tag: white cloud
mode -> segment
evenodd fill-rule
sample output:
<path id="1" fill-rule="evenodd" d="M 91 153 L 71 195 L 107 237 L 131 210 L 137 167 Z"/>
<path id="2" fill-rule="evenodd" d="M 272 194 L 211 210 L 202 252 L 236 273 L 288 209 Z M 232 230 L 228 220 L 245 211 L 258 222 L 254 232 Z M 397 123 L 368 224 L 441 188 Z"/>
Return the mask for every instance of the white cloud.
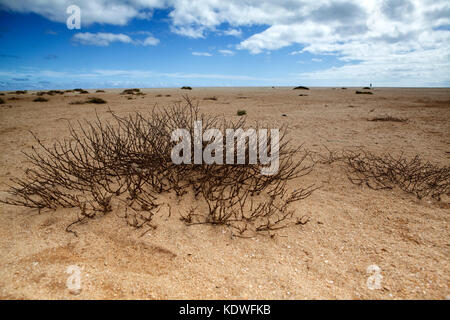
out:
<path id="1" fill-rule="evenodd" d="M 78 33 L 73 36 L 73 41 L 77 42 L 84 45 L 107 46 L 114 42 L 118 42 L 138 45 L 149 46 L 153 46 L 158 44 L 159 40 L 151 36 L 146 37 L 144 40 L 134 40 L 129 36 L 124 34 L 104 33 L 94 33 L 87 32 L 83 33 Z"/>
<path id="2" fill-rule="evenodd" d="M 223 49 L 217 51 L 220 52 L 222 55 L 227 56 L 231 56 L 235 54 L 235 52 L 231 50 Z"/>
<path id="3" fill-rule="evenodd" d="M 197 56 L 211 56 L 213 55 L 207 52 L 192 52 L 192 55 Z"/>
<path id="4" fill-rule="evenodd" d="M 314 62 L 322 62 L 322 59 L 316 58 L 312 58 L 311 61 Z"/>
<path id="5" fill-rule="evenodd" d="M 157 39 L 151 36 L 149 36 L 143 41 L 142 45 L 147 46 L 154 46 L 158 44 L 160 42 L 159 39 Z"/>
<path id="6" fill-rule="evenodd" d="M 225 35 L 239 37 L 242 35 L 242 31 L 239 29 L 230 29 L 223 31 L 224 36 Z"/>
<path id="7" fill-rule="evenodd" d="M 250 0 L 246 1 L 238 0 L 219 1 L 215 0 L 108 0 L 18 0 L 14 1 L 0 0 L 0 5 L 9 10 L 21 12 L 34 12 L 54 21 L 65 22 L 67 16 L 65 10 L 69 4 L 80 5 L 82 16 L 82 27 L 95 23 L 125 25 L 132 19 L 149 19 L 154 9 L 163 8 L 169 10 L 170 31 L 192 38 L 204 38 L 211 33 L 226 35 L 242 36 L 241 27 L 250 30 L 252 26 L 267 26 L 263 31 L 256 33 L 241 41 L 237 48 L 255 54 L 276 50 L 294 45 L 300 48 L 290 54 L 308 53 L 333 55 L 347 64 L 343 67 L 319 71 L 307 76 L 328 77 L 335 78 L 334 74 L 343 76 L 353 72 L 362 77 L 375 77 L 379 81 L 390 81 L 387 72 L 393 72 L 398 79 L 428 83 L 436 81 L 449 82 L 450 66 L 449 52 L 450 34 L 450 3 L 446 0 L 317 0 L 313 1 L 297 0 Z M 130 40 L 123 38 L 112 40 L 97 38 L 96 41 L 102 45 L 115 41 L 125 42 Z M 154 45 L 155 41 L 149 40 L 148 44 Z M 223 31 L 223 26 L 229 29 Z"/>
<path id="8" fill-rule="evenodd" d="M 82 44 L 85 45 L 108 46 L 110 43 L 115 42 L 129 43 L 133 43 L 133 40 L 128 36 L 124 34 L 102 33 L 94 33 L 87 32 L 83 33 L 78 33 L 73 36 L 73 40 Z"/>

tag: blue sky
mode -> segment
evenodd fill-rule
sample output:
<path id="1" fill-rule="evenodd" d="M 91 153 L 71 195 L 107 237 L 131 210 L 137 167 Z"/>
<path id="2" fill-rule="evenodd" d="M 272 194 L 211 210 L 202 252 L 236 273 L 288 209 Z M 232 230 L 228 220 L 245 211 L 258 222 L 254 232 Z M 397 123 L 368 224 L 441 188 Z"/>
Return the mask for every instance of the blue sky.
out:
<path id="1" fill-rule="evenodd" d="M 390 0 L 377 2 L 353 1 L 230 1 L 225 4 L 215 1 L 168 1 L 150 0 L 106 1 L 102 0 L 78 1 L 53 0 L 31 1 L 26 0 L 8 1 L 0 0 L 0 90 L 37 89 L 155 87 L 202 86 L 361 86 L 373 83 L 377 86 L 449 86 L 450 82 L 450 7 L 446 1 L 425 1 Z M 68 29 L 66 8 L 72 4 L 79 6 L 81 13 L 81 29 Z"/>

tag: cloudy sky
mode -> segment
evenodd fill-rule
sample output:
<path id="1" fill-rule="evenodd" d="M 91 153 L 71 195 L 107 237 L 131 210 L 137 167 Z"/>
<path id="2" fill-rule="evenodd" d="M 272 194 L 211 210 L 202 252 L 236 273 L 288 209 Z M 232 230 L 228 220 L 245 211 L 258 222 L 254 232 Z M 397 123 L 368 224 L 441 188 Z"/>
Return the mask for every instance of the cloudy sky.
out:
<path id="1" fill-rule="evenodd" d="M 450 1 L 444 0 L 226 0 L 0 0 L 0 90 L 22 89 L 140 87 L 215 86 L 270 86 L 274 85 L 343 86 L 364 86 L 372 83 L 376 86 L 450 86 Z M 68 29 L 66 22 L 69 16 L 67 9 L 72 4 L 81 9 L 81 29 Z"/>

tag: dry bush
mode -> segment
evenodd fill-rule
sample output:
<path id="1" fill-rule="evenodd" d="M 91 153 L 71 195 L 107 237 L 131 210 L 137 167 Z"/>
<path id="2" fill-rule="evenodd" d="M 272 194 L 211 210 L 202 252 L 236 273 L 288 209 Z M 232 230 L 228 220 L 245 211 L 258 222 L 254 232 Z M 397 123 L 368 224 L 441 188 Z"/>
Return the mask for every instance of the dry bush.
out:
<path id="1" fill-rule="evenodd" d="M 57 141 L 51 146 L 45 145 L 33 134 L 39 147 L 26 154 L 32 166 L 24 171 L 24 177 L 11 179 L 13 183 L 9 190 L 10 197 L 0 201 L 4 203 L 38 209 L 79 208 L 79 218 L 75 223 L 112 211 L 114 207 L 124 207 L 126 223 L 138 228 L 151 225 L 152 218 L 162 206 L 158 201 L 158 193 L 173 192 L 180 198 L 188 192 L 195 199 L 194 204 L 207 210 L 196 212 L 195 206 L 186 212 L 180 212 L 181 219 L 187 224 L 220 224 L 230 226 L 238 236 L 251 236 L 259 232 L 266 232 L 305 222 L 295 219 L 290 204 L 308 197 L 314 190 L 313 186 L 303 187 L 299 186 L 292 192 L 288 192 L 287 182 L 311 173 L 314 164 L 308 164 L 309 154 L 301 151 L 300 147 L 292 149 L 286 135 L 286 128 L 280 129 L 279 152 L 279 171 L 272 175 L 261 175 L 261 165 L 249 163 L 249 144 L 247 139 L 245 163 L 232 165 L 183 164 L 177 165 L 171 161 L 171 152 L 176 143 L 170 140 L 172 131 L 179 128 L 185 128 L 193 135 L 195 121 L 202 121 L 204 131 L 214 127 L 224 133 L 226 128 L 243 129 L 247 128 L 244 117 L 232 123 L 224 119 L 199 113 L 198 105 L 194 105 L 189 98 L 185 97 L 186 104 L 159 109 L 153 108 L 149 115 L 138 113 L 122 117 L 109 110 L 113 118 L 113 122 L 102 121 L 97 117 L 95 121 L 79 123 L 76 128 L 69 124 L 70 137 Z M 270 154 L 271 135 L 267 140 Z M 238 151 L 235 147 L 235 160 Z"/>
<path id="2" fill-rule="evenodd" d="M 247 114 L 246 110 L 238 110 L 237 113 L 238 116 L 242 116 Z"/>
<path id="3" fill-rule="evenodd" d="M 108 102 L 104 100 L 104 99 L 96 97 L 92 97 L 88 99 L 87 98 L 86 103 L 100 104 L 104 104 Z"/>
<path id="4" fill-rule="evenodd" d="M 4 104 L 5 102 L 1 97 L 0 100 L 0 104 Z"/>
<path id="5" fill-rule="evenodd" d="M 309 90 L 309 88 L 304 86 L 298 86 L 294 88 L 292 89 L 294 90 Z"/>
<path id="6" fill-rule="evenodd" d="M 386 115 L 388 116 L 383 116 L 377 117 L 370 119 L 368 119 L 368 121 L 377 122 L 407 122 L 407 119 L 394 117 L 392 116 Z"/>
<path id="7" fill-rule="evenodd" d="M 70 105 L 81 105 L 86 103 L 85 101 L 77 100 L 75 101 L 69 102 Z"/>
<path id="8" fill-rule="evenodd" d="M 413 159 L 408 159 L 401 154 L 396 157 L 387 154 L 378 156 L 366 151 L 356 153 L 349 154 L 346 159 L 349 170 L 349 178 L 351 182 L 359 185 L 364 184 L 373 189 L 392 189 L 395 185 L 405 192 L 416 195 L 420 199 L 428 196 L 440 200 L 442 195 L 450 195 L 450 166 L 439 167 L 423 160 L 418 154 Z"/>
<path id="9" fill-rule="evenodd" d="M 217 97 L 213 96 L 211 97 L 206 97 L 202 100 L 206 100 L 217 101 Z"/>
<path id="10" fill-rule="evenodd" d="M 49 100 L 47 99 L 42 97 L 38 97 L 34 99 L 33 102 L 46 102 Z"/>
<path id="11" fill-rule="evenodd" d="M 364 94 L 371 95 L 374 93 L 370 92 L 362 91 L 357 91 L 354 93 L 359 94 Z"/>
<path id="12" fill-rule="evenodd" d="M 182 87 L 181 88 L 181 89 L 186 90 L 192 90 L 192 87 L 188 86 L 184 86 Z"/>
<path id="13" fill-rule="evenodd" d="M 325 147 L 328 153 L 324 155 L 319 153 L 316 162 L 324 164 L 341 163 L 346 169 L 349 180 L 353 183 L 359 185 L 364 184 L 370 188 L 375 190 L 399 188 L 407 193 L 413 194 L 420 199 L 428 196 L 441 201 L 441 195 L 450 195 L 450 167 L 446 166 L 440 167 L 422 159 L 418 154 L 411 159 L 406 158 L 403 154 L 396 156 L 390 154 L 376 155 L 368 151 L 361 149 L 357 151 L 346 150 L 342 151 L 331 150 Z"/>

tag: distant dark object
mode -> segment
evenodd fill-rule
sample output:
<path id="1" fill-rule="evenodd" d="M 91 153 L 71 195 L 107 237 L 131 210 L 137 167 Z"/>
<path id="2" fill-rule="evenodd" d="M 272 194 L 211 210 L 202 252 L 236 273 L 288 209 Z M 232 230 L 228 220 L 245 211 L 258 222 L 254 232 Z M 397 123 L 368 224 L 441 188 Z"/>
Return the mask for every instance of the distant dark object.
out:
<path id="1" fill-rule="evenodd" d="M 89 92 L 85 90 L 83 90 L 78 93 L 82 94 L 88 94 Z"/>
<path id="2" fill-rule="evenodd" d="M 0 93 L 0 96 L 4 96 L 5 94 L 4 93 Z"/>
<path id="3" fill-rule="evenodd" d="M 10 94 L 25 94 L 28 92 L 25 90 L 18 90 L 14 92 L 10 92 Z"/>
<path id="4" fill-rule="evenodd" d="M 46 102 L 49 100 L 47 99 L 42 97 L 38 97 L 33 100 L 35 102 Z"/>
<path id="5" fill-rule="evenodd" d="M 357 94 L 367 94 L 371 95 L 374 93 L 371 92 L 359 91 L 354 92 Z"/>
<path id="6" fill-rule="evenodd" d="M 345 87 L 340 88 L 343 90 L 344 90 L 348 89 Z"/>
<path id="7" fill-rule="evenodd" d="M 184 86 L 182 87 L 181 88 L 181 89 L 186 90 L 192 90 L 192 88 L 188 86 Z"/>
<path id="8" fill-rule="evenodd" d="M 4 104 L 5 102 L 1 97 L 0 100 L 0 104 Z"/>
<path id="9" fill-rule="evenodd" d="M 407 119 L 399 118 L 391 116 L 383 116 L 381 117 L 377 117 L 370 119 L 367 120 L 369 121 L 379 122 L 377 121 L 385 122 L 407 122 Z"/>
<path id="10" fill-rule="evenodd" d="M 70 105 L 81 105 L 87 103 L 84 101 L 76 100 L 78 101 L 69 102 Z"/>
<path id="11" fill-rule="evenodd" d="M 106 91 L 102 90 L 96 90 L 96 93 L 103 93 Z"/>
<path id="12" fill-rule="evenodd" d="M 123 90 L 122 94 L 136 94 L 140 93 L 140 89 L 135 88 L 133 89 L 127 89 Z"/>
<path id="13" fill-rule="evenodd" d="M 247 110 L 238 110 L 237 113 L 238 116 L 242 116 L 247 114 L 246 111 Z"/>
<path id="14" fill-rule="evenodd" d="M 214 96 L 212 97 L 206 97 L 202 100 L 211 100 L 216 101 L 217 99 L 218 98 Z"/>
<path id="15" fill-rule="evenodd" d="M 363 87 L 364 90 L 371 90 L 371 87 Z"/>
<path id="16" fill-rule="evenodd" d="M 162 94 L 158 94 L 154 97 L 162 97 Z"/>
<path id="17" fill-rule="evenodd" d="M 287 115 L 286 114 L 282 114 L 283 117 L 287 117 Z"/>
<path id="18" fill-rule="evenodd" d="M 87 98 L 86 103 L 103 104 L 104 104 L 108 102 L 103 99 L 95 97 L 92 97 L 88 99 Z"/>
<path id="19" fill-rule="evenodd" d="M 70 90 L 65 90 L 66 93 L 69 93 L 75 91 L 73 90 L 68 89 Z"/>
<path id="20" fill-rule="evenodd" d="M 51 91 L 47 91 L 46 94 L 53 96 L 55 94 L 62 94 L 65 92 L 58 90 L 49 90 Z"/>
<path id="21" fill-rule="evenodd" d="M 80 88 L 73 89 L 74 92 L 80 92 L 84 91 L 84 90 Z"/>
<path id="22" fill-rule="evenodd" d="M 309 96 L 306 94 L 299 94 L 299 96 Z"/>
<path id="23" fill-rule="evenodd" d="M 168 95 L 164 95 L 167 97 L 171 97 L 171 95 L 169 93 Z"/>
<path id="24" fill-rule="evenodd" d="M 16 97 L 12 97 L 8 98 L 8 100 L 17 101 L 15 100 L 20 100 L 20 98 Z"/>
<path id="25" fill-rule="evenodd" d="M 304 86 L 298 86 L 294 88 L 292 89 L 294 90 L 309 90 L 309 88 Z"/>

